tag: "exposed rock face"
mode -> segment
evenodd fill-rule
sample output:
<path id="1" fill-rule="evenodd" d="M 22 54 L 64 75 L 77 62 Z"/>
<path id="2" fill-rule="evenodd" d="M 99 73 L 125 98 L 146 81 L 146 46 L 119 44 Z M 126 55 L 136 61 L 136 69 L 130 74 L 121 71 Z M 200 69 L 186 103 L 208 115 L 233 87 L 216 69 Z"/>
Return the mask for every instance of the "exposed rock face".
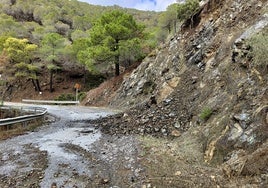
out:
<path id="1" fill-rule="evenodd" d="M 172 93 L 174 89 L 178 84 L 179 80 L 179 74 L 185 70 L 179 52 L 180 52 L 179 48 L 180 44 L 179 45 L 180 38 L 178 37 L 172 39 L 169 44 L 163 45 L 160 50 L 153 52 L 150 57 L 146 58 L 142 64 L 127 78 L 124 81 L 121 87 L 118 92 L 118 94 L 115 99 L 111 103 L 112 105 L 123 106 L 133 106 L 140 103 L 144 101 L 144 99 L 149 99 L 153 95 L 157 95 L 157 99 L 159 101 L 163 100 L 163 96 L 164 94 L 168 95 Z"/>
<path id="2" fill-rule="evenodd" d="M 162 46 L 149 57 L 125 80 L 111 104 L 126 107 L 134 106 L 130 110 L 111 118 L 107 118 L 103 125 L 103 131 L 115 134 L 127 134 L 131 133 L 142 134 L 150 134 L 160 136 L 178 136 L 189 129 L 196 127 L 203 137 L 204 159 L 207 163 L 216 164 L 226 163 L 225 169 L 226 173 L 234 175 L 263 174 L 267 173 L 267 158 L 264 162 L 260 156 L 267 155 L 268 124 L 267 120 L 268 114 L 267 71 L 264 75 L 251 66 L 244 66 L 243 62 L 248 61 L 244 55 L 236 55 L 246 53 L 241 50 L 248 50 L 240 41 L 245 40 L 255 33 L 260 31 L 267 26 L 267 14 L 268 6 L 267 1 L 249 0 L 226 0 L 220 2 L 221 6 L 210 0 L 196 16 L 200 17 L 198 25 L 192 29 L 186 29 L 172 38 L 167 44 Z M 213 110 L 205 122 L 199 116 L 205 107 Z M 241 169 L 236 169 L 236 163 L 242 164 Z M 256 158 L 260 159 L 260 163 L 252 164 Z M 152 96 L 156 99 L 156 103 L 152 104 L 151 100 Z M 236 154 L 242 149 L 242 154 Z M 260 149 L 256 150 L 261 145 Z"/>

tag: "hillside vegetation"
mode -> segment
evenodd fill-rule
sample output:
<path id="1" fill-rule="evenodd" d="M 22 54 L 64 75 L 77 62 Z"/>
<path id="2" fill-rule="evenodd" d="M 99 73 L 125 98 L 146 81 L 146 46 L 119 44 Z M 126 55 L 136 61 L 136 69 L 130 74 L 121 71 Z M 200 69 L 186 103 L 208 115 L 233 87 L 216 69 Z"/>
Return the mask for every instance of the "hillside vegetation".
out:
<path id="1" fill-rule="evenodd" d="M 0 46 L 1 58 L 0 73 L 5 86 L 4 93 L 10 98 L 20 98 L 21 96 L 13 96 L 14 90 L 19 91 L 23 88 L 32 92 L 30 88 L 34 89 L 33 93 L 37 94 L 43 92 L 43 98 L 57 95 L 63 92 L 72 92 L 71 90 L 70 79 L 73 86 L 77 81 L 86 90 L 96 86 L 106 79 L 112 76 L 114 71 L 113 63 L 115 63 L 112 58 L 119 52 L 115 51 L 108 52 L 106 49 L 115 49 L 116 46 L 120 47 L 120 54 L 118 55 L 117 70 L 117 75 L 133 63 L 135 63 L 145 57 L 157 44 L 155 33 L 159 12 L 140 11 L 132 9 L 124 9 L 116 6 L 106 7 L 92 5 L 74 0 L 55 0 L 49 1 L 39 0 L 35 1 L 11 0 L 0 0 Z M 132 17 L 127 21 L 122 21 L 121 23 L 131 21 L 137 25 L 135 29 L 139 28 L 140 32 L 124 38 L 118 38 L 114 47 L 110 38 L 102 42 L 106 44 L 107 48 L 96 48 L 91 46 L 96 44 L 90 35 L 93 35 L 93 27 L 96 29 L 101 17 L 116 11 L 123 15 L 122 20 L 127 19 L 126 15 Z M 44 95 L 45 91 L 54 92 L 58 94 Z M 130 47 L 138 49 L 134 55 L 131 51 Z M 129 26 L 124 25 L 124 29 Z M 119 60 L 120 62 L 120 71 L 119 68 Z M 64 89 L 63 87 L 58 84 L 64 85 Z M 96 52 L 92 52 L 95 48 Z M 99 54 L 97 58 L 95 54 Z M 101 59 L 99 57 L 105 57 Z"/>

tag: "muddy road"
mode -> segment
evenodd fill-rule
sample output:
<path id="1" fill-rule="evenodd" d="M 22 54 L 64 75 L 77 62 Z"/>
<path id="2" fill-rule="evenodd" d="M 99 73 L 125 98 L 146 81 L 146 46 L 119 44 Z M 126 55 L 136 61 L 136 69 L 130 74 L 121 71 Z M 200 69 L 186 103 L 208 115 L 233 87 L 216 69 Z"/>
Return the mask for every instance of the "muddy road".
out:
<path id="1" fill-rule="evenodd" d="M 0 188 L 22 188 L 39 187 L 43 188 L 58 187 L 70 188 L 77 187 L 81 188 L 96 187 L 139 187 L 142 185 L 143 171 L 139 164 L 138 151 L 138 142 L 135 137 L 129 136 L 121 137 L 106 135 L 100 132 L 98 128 L 85 122 L 84 120 L 93 119 L 115 113 L 116 112 L 108 109 L 94 108 L 89 108 L 77 106 L 42 106 L 47 108 L 50 115 L 49 119 L 52 123 L 48 123 L 29 133 L 6 140 L 0 141 Z"/>

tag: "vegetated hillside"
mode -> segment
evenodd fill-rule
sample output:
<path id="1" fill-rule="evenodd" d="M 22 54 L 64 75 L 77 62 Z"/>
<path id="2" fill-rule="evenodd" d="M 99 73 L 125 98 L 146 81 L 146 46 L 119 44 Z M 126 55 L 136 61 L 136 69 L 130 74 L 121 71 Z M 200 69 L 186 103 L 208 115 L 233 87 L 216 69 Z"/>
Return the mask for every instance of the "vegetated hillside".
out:
<path id="1" fill-rule="evenodd" d="M 157 21 L 159 13 L 152 11 L 141 11 L 133 9 L 124 9 L 117 6 L 105 7 L 92 5 L 74 0 L 54 0 L 50 1 L 40 0 L 33 1 L 27 0 L 0 0 L 0 49 L 1 59 L 0 63 L 2 79 L 6 82 L 0 86 L 5 88 L 5 100 L 19 100 L 24 97 L 30 98 L 53 99 L 63 93 L 74 93 L 73 89 L 74 83 L 79 83 L 84 91 L 96 86 L 112 74 L 112 69 L 108 66 L 102 67 L 98 67 L 99 71 L 93 74 L 90 71 L 84 70 L 88 68 L 78 58 L 73 46 L 75 42 L 88 39 L 89 33 L 97 19 L 101 17 L 105 11 L 120 10 L 132 15 L 138 23 L 145 26 L 145 30 L 148 34 L 147 41 L 144 50 L 150 51 L 150 48 L 156 43 L 154 35 L 157 25 Z M 4 44 L 8 38 L 13 38 L 20 40 L 15 40 L 17 44 L 12 46 L 16 51 L 20 48 L 27 49 L 34 49 L 34 54 L 30 51 L 25 52 L 25 58 L 8 59 Z M 49 39 L 55 43 L 53 48 L 55 59 L 51 60 L 48 50 L 52 46 L 49 46 Z M 53 87 L 50 86 L 50 74 L 52 71 Z M 14 39 L 13 42 L 9 42 L 9 47 L 14 44 Z M 49 90 L 54 92 L 49 94 Z M 16 47 L 18 45 L 25 47 Z M 49 63 L 54 65 L 50 67 Z M 38 94 L 42 91 L 42 95 Z M 27 41 L 22 41 L 27 38 Z"/>
<path id="2" fill-rule="evenodd" d="M 177 33 L 174 37 L 144 60 L 142 64 L 124 79 L 123 83 L 111 101 L 110 105 L 127 109 L 133 107 L 118 115 L 96 121 L 101 124 L 104 132 L 112 134 L 127 134 L 156 135 L 158 139 L 151 138 L 150 142 L 144 138 L 146 152 L 143 163 L 147 166 L 147 179 L 151 186 L 164 187 L 168 185 L 174 187 L 266 187 L 268 183 L 268 89 L 267 39 L 268 33 L 268 3 L 264 0 L 207 0 L 192 18 L 184 23 L 182 31 Z M 161 143 L 162 137 L 172 138 Z M 90 95 L 87 102 L 92 103 Z"/>

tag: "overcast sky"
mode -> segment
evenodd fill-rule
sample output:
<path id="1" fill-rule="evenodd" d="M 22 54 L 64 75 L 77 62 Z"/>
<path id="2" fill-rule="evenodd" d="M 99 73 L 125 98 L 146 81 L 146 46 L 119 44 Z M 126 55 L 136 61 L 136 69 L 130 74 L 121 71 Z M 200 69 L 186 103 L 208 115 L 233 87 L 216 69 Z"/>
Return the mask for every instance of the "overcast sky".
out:
<path id="1" fill-rule="evenodd" d="M 91 4 L 107 6 L 111 6 L 116 5 L 126 8 L 132 8 L 142 10 L 149 10 L 160 11 L 164 11 L 168 5 L 172 4 L 176 2 L 176 0 L 78 0 L 80 1 L 87 2 Z"/>

